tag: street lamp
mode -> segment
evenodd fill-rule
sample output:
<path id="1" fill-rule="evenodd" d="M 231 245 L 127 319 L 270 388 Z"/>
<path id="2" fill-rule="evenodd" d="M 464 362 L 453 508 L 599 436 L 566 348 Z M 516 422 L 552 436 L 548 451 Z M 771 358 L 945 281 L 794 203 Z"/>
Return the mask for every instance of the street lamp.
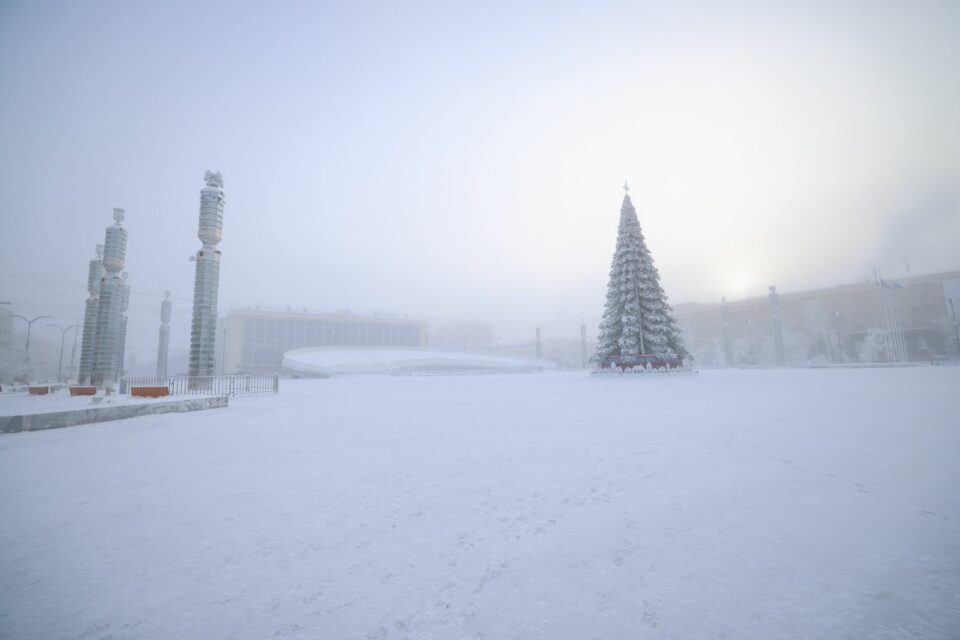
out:
<path id="1" fill-rule="evenodd" d="M 63 353 L 64 349 L 65 333 L 72 329 L 77 329 L 78 325 L 75 324 L 67 327 L 61 327 L 60 325 L 47 323 L 47 326 L 56 328 L 60 330 L 62 334 L 60 356 L 58 368 L 58 382 L 63 382 L 62 373 Z"/>
<path id="2" fill-rule="evenodd" d="M 32 319 L 29 319 L 21 315 L 11 314 L 11 317 L 23 319 L 28 325 L 28 329 L 26 338 L 25 355 L 25 362 L 29 362 L 29 351 L 31 331 L 33 323 L 41 319 L 52 319 L 54 316 L 45 315 L 37 316 Z"/>

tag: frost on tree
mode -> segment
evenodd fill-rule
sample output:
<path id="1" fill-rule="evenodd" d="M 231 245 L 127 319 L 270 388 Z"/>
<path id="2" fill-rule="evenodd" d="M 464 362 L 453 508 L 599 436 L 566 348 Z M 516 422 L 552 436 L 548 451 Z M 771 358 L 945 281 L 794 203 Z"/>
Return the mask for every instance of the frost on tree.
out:
<path id="1" fill-rule="evenodd" d="M 683 346 L 679 331 L 660 283 L 659 274 L 645 242 L 635 209 L 627 192 L 621 208 L 617 242 L 611 268 L 605 306 L 599 334 L 595 360 L 601 362 L 610 357 L 618 357 L 628 360 L 644 355 L 685 357 L 687 353 Z"/>

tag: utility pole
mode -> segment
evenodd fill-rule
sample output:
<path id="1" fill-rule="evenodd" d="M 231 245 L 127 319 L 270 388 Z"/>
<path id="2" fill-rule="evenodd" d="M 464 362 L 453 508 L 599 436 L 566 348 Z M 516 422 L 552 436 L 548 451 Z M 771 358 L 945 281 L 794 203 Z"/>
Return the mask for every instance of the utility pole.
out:
<path id="1" fill-rule="evenodd" d="M 28 329 L 26 338 L 25 355 L 25 362 L 29 363 L 29 351 L 31 332 L 33 323 L 41 319 L 52 319 L 52 316 L 46 315 L 37 316 L 32 319 L 29 319 L 21 315 L 13 314 L 11 317 L 23 319 L 28 325 Z"/>
<path id="2" fill-rule="evenodd" d="M 56 328 L 60 330 L 62 335 L 61 340 L 61 345 L 58 369 L 58 375 L 57 379 L 59 383 L 63 381 L 62 372 L 63 357 L 65 338 L 65 333 L 69 330 L 78 328 L 78 324 L 71 325 L 67 327 L 61 327 L 60 325 L 47 323 L 47 326 Z"/>

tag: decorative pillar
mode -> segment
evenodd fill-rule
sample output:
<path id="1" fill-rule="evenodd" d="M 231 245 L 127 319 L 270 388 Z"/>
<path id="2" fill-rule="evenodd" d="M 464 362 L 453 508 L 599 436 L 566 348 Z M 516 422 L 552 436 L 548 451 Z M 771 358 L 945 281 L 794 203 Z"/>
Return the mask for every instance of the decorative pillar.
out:
<path id="1" fill-rule="evenodd" d="M 170 291 L 165 291 L 165 298 L 161 304 L 161 323 L 159 331 L 159 338 L 156 375 L 161 378 L 167 377 L 169 344 L 169 322 L 171 318 L 172 308 L 172 303 L 170 299 Z"/>
<path id="2" fill-rule="evenodd" d="M 89 262 L 88 273 L 88 288 L 89 296 L 85 304 L 85 308 L 81 346 L 81 353 L 78 376 L 78 384 L 90 384 L 92 375 L 96 338 L 100 284 L 103 273 L 103 266 L 102 262 L 104 247 L 101 243 L 96 248 L 96 257 Z"/>
<path id="3" fill-rule="evenodd" d="M 92 384 L 100 386 L 118 381 L 123 366 L 117 361 L 123 357 L 125 334 L 125 315 L 126 301 L 129 295 L 125 279 L 120 275 L 124 267 L 127 239 L 127 231 L 121 226 L 125 216 L 124 209 L 114 208 L 113 213 L 115 223 L 107 228 L 102 264 L 105 272 L 100 282 L 96 337 L 93 359 Z"/>
<path id="4" fill-rule="evenodd" d="M 189 366 L 190 377 L 211 376 L 215 372 L 215 351 L 217 335 L 217 313 L 219 278 L 221 254 L 216 248 L 222 237 L 223 212 L 225 199 L 222 174 L 208 171 L 204 174 L 205 187 L 201 190 L 198 237 L 203 245 L 195 256 L 196 266 Z"/>

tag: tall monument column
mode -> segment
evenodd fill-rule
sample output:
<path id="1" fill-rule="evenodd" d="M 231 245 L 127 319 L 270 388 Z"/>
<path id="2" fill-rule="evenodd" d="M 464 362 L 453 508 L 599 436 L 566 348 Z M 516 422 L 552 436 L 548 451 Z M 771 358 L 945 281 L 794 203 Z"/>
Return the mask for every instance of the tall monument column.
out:
<path id="1" fill-rule="evenodd" d="M 121 226 L 125 213 L 123 209 L 116 208 L 112 211 L 115 223 L 107 228 L 102 265 L 105 272 L 100 281 L 96 336 L 93 358 L 92 384 L 99 386 L 117 381 L 121 373 L 122 363 L 117 362 L 123 357 L 125 334 L 125 312 L 128 292 L 125 280 L 121 275 L 124 266 L 127 240 L 127 231 Z"/>
<path id="2" fill-rule="evenodd" d="M 99 243 L 96 247 L 96 257 L 90 261 L 88 271 L 88 287 L 89 297 L 85 304 L 84 320 L 81 347 L 81 353 L 78 377 L 78 384 L 87 384 L 91 382 L 96 338 L 100 286 L 103 273 L 103 266 L 102 262 L 104 246 Z"/>
<path id="3" fill-rule="evenodd" d="M 121 286 L 122 290 L 121 301 L 120 336 L 117 353 L 115 370 L 118 378 L 122 378 L 125 374 L 125 347 L 127 331 L 127 323 L 128 319 L 127 312 L 129 306 L 130 288 L 127 282 L 129 274 L 125 271 L 121 273 Z"/>
<path id="4" fill-rule="evenodd" d="M 165 291 L 165 298 L 161 304 L 161 325 L 159 331 L 159 338 L 157 364 L 157 369 L 156 373 L 157 377 L 167 377 L 169 344 L 169 322 L 171 318 L 172 307 L 172 303 L 170 299 L 170 291 Z"/>
<path id="5" fill-rule="evenodd" d="M 221 241 L 224 203 L 223 178 L 219 172 L 208 171 L 204 175 L 205 186 L 201 191 L 198 236 L 203 245 L 195 256 L 196 266 L 193 311 L 191 329 L 191 344 L 189 362 L 189 373 L 191 377 L 214 375 L 215 358 L 218 292 L 221 254 L 216 245 Z"/>

